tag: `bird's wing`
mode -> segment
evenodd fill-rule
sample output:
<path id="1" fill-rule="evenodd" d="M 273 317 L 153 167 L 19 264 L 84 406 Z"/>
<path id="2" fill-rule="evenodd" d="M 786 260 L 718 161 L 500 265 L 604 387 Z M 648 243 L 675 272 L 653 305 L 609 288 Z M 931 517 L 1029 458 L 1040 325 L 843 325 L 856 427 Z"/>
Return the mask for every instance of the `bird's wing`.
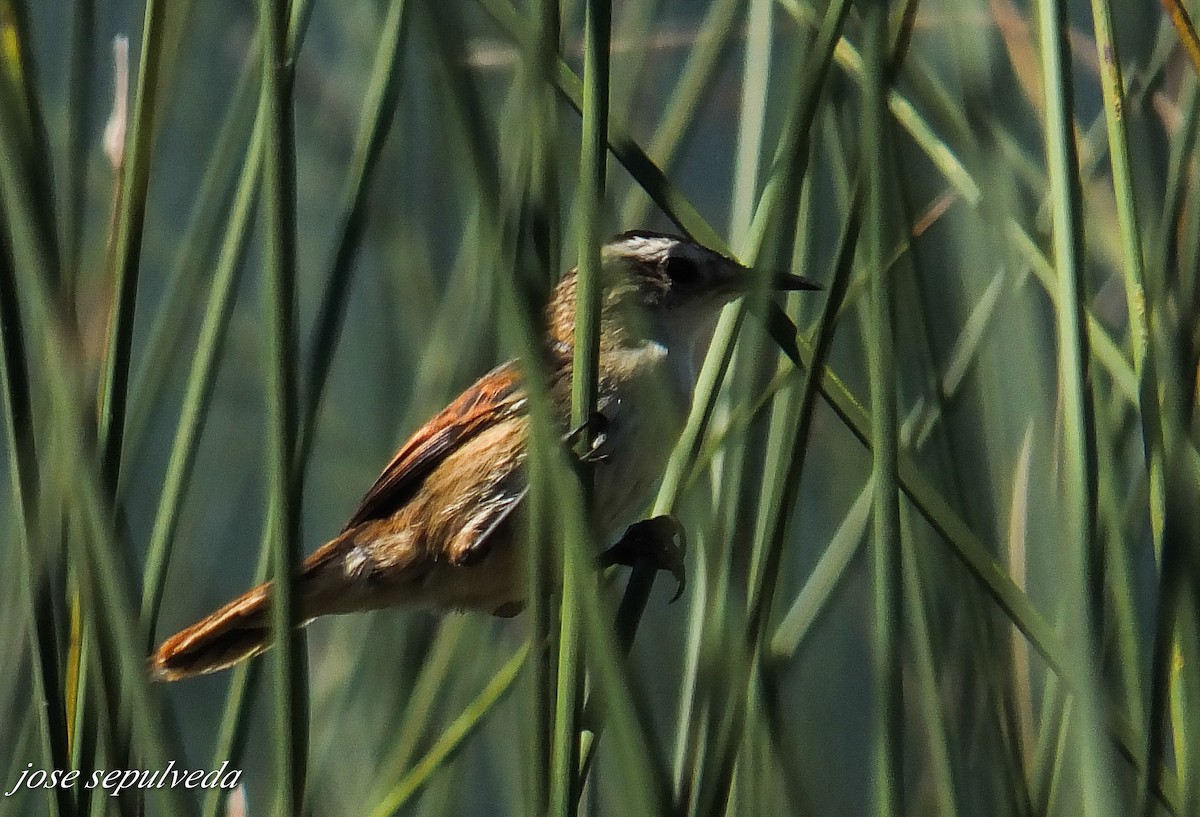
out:
<path id="1" fill-rule="evenodd" d="M 346 525 L 346 530 L 371 520 L 388 517 L 409 500 L 427 476 L 452 452 L 485 429 L 523 412 L 526 403 L 516 363 L 510 361 L 494 369 L 469 388 L 452 403 L 413 434 L 399 450 L 367 493 Z"/>
<path id="2" fill-rule="evenodd" d="M 457 566 L 466 566 L 478 563 L 489 553 L 493 539 L 493 535 L 521 504 L 528 493 L 528 485 L 515 490 L 502 491 L 479 512 L 472 517 L 450 544 L 448 549 L 450 562 Z"/>

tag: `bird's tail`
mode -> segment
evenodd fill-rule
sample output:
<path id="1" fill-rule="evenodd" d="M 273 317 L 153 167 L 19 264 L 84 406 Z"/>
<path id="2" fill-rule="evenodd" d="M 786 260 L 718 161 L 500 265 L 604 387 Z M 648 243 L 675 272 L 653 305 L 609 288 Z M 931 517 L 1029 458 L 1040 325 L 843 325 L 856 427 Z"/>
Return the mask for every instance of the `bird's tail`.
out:
<path id="1" fill-rule="evenodd" d="M 222 670 L 265 652 L 271 645 L 273 635 L 270 611 L 273 583 L 267 582 L 248 591 L 203 619 L 168 638 L 148 660 L 149 675 L 155 681 L 173 681 Z M 295 581 L 296 605 L 298 612 L 298 628 L 321 615 L 344 612 L 369 605 L 355 605 L 347 592 L 346 579 L 340 560 L 351 543 L 339 536 L 314 553 L 301 568 Z"/>
<path id="2" fill-rule="evenodd" d="M 172 681 L 225 669 L 243 660 L 264 652 L 271 643 L 271 621 L 269 613 L 270 582 L 257 587 L 230 602 L 210 615 L 167 639 L 150 658 L 149 668 L 152 679 L 160 681 Z"/>

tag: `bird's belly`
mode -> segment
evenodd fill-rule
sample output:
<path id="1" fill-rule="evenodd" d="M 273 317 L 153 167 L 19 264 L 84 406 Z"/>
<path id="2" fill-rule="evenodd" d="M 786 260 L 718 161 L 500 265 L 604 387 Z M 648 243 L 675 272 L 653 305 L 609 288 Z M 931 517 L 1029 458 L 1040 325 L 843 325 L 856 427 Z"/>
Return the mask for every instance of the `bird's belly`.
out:
<path id="1" fill-rule="evenodd" d="M 680 435 L 686 415 L 686 406 L 674 400 L 664 400 L 660 394 L 634 393 L 601 401 L 599 409 L 607 421 L 604 441 L 598 450 L 600 458 L 594 470 L 593 522 L 601 544 L 612 543 L 646 510 L 662 477 L 670 455 Z"/>

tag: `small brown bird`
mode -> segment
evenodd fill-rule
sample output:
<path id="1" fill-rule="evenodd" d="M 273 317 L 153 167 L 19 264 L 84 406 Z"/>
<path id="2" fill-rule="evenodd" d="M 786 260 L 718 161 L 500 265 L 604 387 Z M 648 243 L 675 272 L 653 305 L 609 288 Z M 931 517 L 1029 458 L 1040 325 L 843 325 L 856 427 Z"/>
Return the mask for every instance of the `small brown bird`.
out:
<path id="1" fill-rule="evenodd" d="M 396 606 L 485 611 L 500 616 L 514 615 L 522 609 L 525 590 L 518 509 L 527 491 L 525 468 L 527 436 L 526 400 L 516 363 L 509 361 L 481 378 L 406 441 L 368 492 L 342 531 L 303 562 L 296 580 L 297 606 L 304 622 L 319 616 Z M 596 436 L 591 520 L 599 541 L 612 542 L 647 506 L 680 432 L 719 309 L 749 289 L 752 273 L 735 261 L 684 238 L 646 231 L 619 234 L 602 248 L 602 292 Z M 150 672 L 157 680 L 174 680 L 222 669 L 266 650 L 270 643 L 270 582 L 257 587 L 165 641 L 150 659 Z M 565 434 L 569 425 L 577 275 L 572 270 L 557 283 L 545 312 L 548 385 L 554 418 Z M 652 537 L 646 533 L 657 519 L 629 527 L 612 560 L 627 563 Z M 779 290 L 817 289 L 816 285 L 797 275 L 780 275 L 774 283 Z"/>

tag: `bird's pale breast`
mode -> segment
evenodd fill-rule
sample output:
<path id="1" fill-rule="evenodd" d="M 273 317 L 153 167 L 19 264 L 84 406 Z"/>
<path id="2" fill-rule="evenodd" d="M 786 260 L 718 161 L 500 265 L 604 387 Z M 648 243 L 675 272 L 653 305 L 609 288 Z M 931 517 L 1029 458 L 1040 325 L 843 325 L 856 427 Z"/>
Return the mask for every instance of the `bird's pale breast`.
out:
<path id="1" fill-rule="evenodd" d="M 648 342 L 639 348 L 619 353 L 627 370 L 606 389 L 602 386 L 598 409 L 607 422 L 606 438 L 598 453 L 602 456 L 594 471 L 594 524 L 603 544 L 610 544 L 645 511 L 662 476 L 671 452 L 681 433 L 691 394 L 691 383 L 679 383 L 665 347 Z"/>

